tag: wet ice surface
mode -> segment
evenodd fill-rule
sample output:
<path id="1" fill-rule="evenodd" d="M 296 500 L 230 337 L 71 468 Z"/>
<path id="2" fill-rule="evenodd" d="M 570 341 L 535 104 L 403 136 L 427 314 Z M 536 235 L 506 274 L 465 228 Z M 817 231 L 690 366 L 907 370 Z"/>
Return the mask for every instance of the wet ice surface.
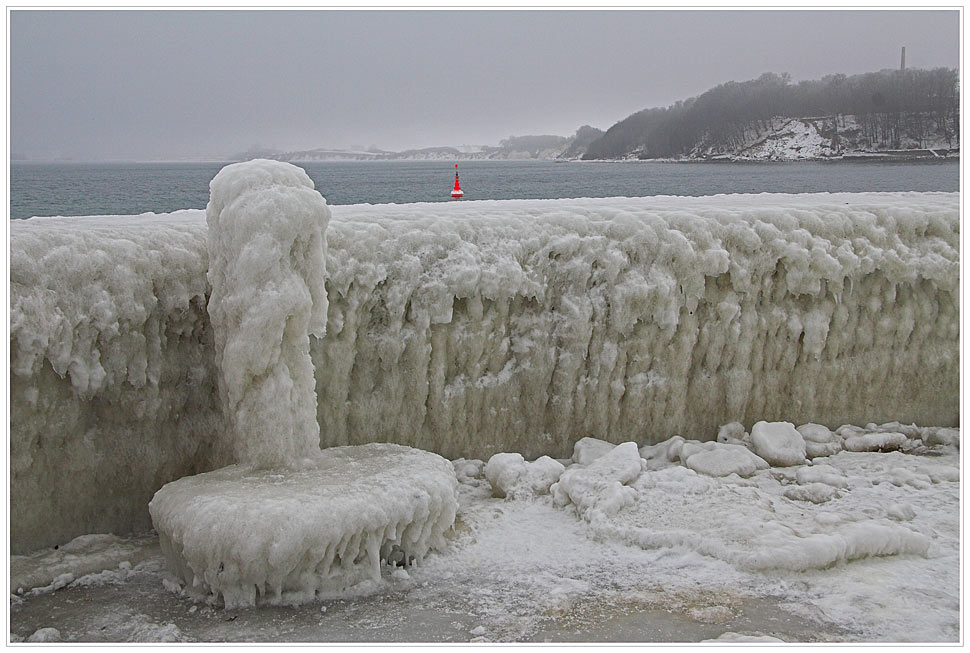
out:
<path id="1" fill-rule="evenodd" d="M 905 452 L 845 452 L 801 466 L 762 470 L 747 479 L 696 476 L 714 484 L 700 502 L 682 486 L 663 496 L 646 480 L 658 471 L 645 471 L 631 485 L 637 493 L 650 489 L 655 506 L 633 502 L 634 516 L 653 515 L 651 529 L 661 539 L 689 529 L 698 540 L 644 547 L 583 519 L 573 506 L 557 506 L 549 494 L 496 499 L 479 465 L 460 464 L 460 512 L 447 548 L 407 571 L 385 566 L 381 582 L 366 583 L 341 600 L 320 601 L 302 606 L 228 610 L 180 597 L 154 538 L 135 542 L 132 563 L 111 561 L 112 570 L 80 577 L 64 587 L 11 596 L 11 639 L 22 642 L 33 635 L 65 641 L 341 642 L 602 641 L 676 642 L 772 636 L 787 642 L 862 641 L 905 642 L 953 642 L 959 640 L 959 453 L 954 447 L 942 445 Z M 799 569 L 748 569 L 732 554 L 732 513 L 736 532 L 744 533 L 741 520 L 777 521 L 793 531 L 838 527 L 841 522 L 895 524 L 928 541 L 926 552 L 842 559 L 827 567 Z M 786 491 L 825 482 L 843 486 L 821 503 L 787 497 Z M 29 558 L 12 559 L 13 572 L 31 567 Z M 755 551 L 771 544 L 754 538 L 745 544 Z M 42 570 L 52 559 L 37 557 L 32 564 Z M 738 505 L 738 487 L 748 494 L 745 506 Z"/>

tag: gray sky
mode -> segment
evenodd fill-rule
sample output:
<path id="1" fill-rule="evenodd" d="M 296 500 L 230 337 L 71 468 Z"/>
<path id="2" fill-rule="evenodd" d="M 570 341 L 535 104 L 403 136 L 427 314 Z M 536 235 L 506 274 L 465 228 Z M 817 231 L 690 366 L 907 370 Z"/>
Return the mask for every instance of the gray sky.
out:
<path id="1" fill-rule="evenodd" d="M 284 150 L 375 145 L 390 150 L 441 145 L 494 144 L 511 135 L 546 134 L 571 135 L 583 123 L 605 129 L 639 109 L 670 105 L 725 82 L 753 79 L 764 72 L 789 73 L 795 81 L 837 73 L 855 74 L 899 67 L 900 47 L 906 46 L 907 68 L 959 67 L 959 11 L 819 11 L 586 11 L 55 11 L 11 10 L 9 24 L 10 150 L 33 158 L 144 159 L 231 155 L 255 144 Z"/>

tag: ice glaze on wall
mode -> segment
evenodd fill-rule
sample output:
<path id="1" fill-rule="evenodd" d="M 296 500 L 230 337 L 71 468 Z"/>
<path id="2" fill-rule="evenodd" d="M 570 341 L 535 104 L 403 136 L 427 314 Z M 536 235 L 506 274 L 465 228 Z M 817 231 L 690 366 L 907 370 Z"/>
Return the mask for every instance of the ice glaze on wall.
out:
<path id="1" fill-rule="evenodd" d="M 748 426 L 759 420 L 816 421 L 833 426 L 892 418 L 926 424 L 954 424 L 958 415 L 959 196 L 952 194 L 825 194 L 540 201 L 338 207 L 330 232 L 328 336 L 315 344 L 318 406 L 325 444 L 350 444 L 385 438 L 440 452 L 449 457 L 485 458 L 498 451 L 565 457 L 584 435 L 614 441 L 658 442 L 673 435 L 713 439 L 720 424 L 738 420 Z"/>
<path id="2" fill-rule="evenodd" d="M 485 459 L 499 451 L 566 457 L 585 435 L 617 442 L 655 443 L 676 435 L 713 440 L 721 423 L 775 420 L 829 425 L 890 421 L 953 426 L 959 417 L 959 195 L 954 193 L 890 193 L 501 201 L 334 207 L 327 235 L 327 334 L 311 341 L 322 446 L 392 441 L 457 457 Z M 229 429 L 218 396 L 211 328 L 205 309 L 208 289 L 205 212 L 189 211 L 163 216 L 37 219 L 10 223 L 11 437 L 11 546 L 15 552 L 54 543 L 78 534 L 148 527 L 147 502 L 162 483 L 230 463 Z"/>

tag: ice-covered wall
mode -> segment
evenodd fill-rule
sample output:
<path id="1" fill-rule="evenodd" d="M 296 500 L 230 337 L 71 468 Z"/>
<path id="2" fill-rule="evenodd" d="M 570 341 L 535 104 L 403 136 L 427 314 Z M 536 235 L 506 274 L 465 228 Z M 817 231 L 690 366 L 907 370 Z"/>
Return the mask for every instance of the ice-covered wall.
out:
<path id="1" fill-rule="evenodd" d="M 202 211 L 189 211 L 163 216 L 43 219 L 10 222 L 10 543 L 14 552 L 55 544 L 82 533 L 124 532 L 150 526 L 146 507 L 154 492 L 166 482 L 231 462 L 226 441 L 213 435 L 226 431 L 216 390 L 211 329 L 205 309 L 208 290 L 205 221 Z"/>
<path id="2" fill-rule="evenodd" d="M 832 426 L 886 419 L 945 425 L 958 420 L 959 264 L 959 202 L 957 194 L 821 194 L 481 202 L 336 208 L 330 234 L 328 335 L 316 344 L 318 410 L 326 444 L 351 444 L 379 438 L 405 442 L 453 457 L 485 458 L 499 451 L 568 456 L 573 443 L 586 435 L 613 441 L 657 442 L 674 435 L 713 439 L 720 424 L 761 420 L 816 421 Z"/>
<path id="3" fill-rule="evenodd" d="M 486 458 L 499 451 L 565 457 L 583 436 L 645 444 L 679 436 L 712 440 L 720 424 L 764 420 L 840 424 L 892 421 L 954 426 L 959 418 L 959 196 L 953 192 L 501 201 L 334 207 L 327 235 L 327 335 L 311 342 L 323 446 L 389 441 L 435 451 L 447 457 Z M 20 551 L 82 533 L 148 525 L 147 500 L 164 482 L 231 462 L 228 425 L 219 406 L 211 329 L 205 310 L 208 268 L 204 211 L 165 216 L 30 220 L 11 223 L 11 545 Z"/>

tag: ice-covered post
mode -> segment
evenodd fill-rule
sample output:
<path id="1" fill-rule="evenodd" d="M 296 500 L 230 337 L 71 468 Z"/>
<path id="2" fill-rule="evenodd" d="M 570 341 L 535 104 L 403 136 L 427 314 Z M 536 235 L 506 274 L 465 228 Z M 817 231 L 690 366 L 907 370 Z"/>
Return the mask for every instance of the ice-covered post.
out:
<path id="1" fill-rule="evenodd" d="M 314 369 L 309 352 L 309 335 L 324 336 L 328 305 L 325 287 L 326 231 L 331 211 L 303 169 L 284 162 L 257 160 L 225 166 L 210 183 L 210 199 L 207 209 L 210 296 L 208 310 L 213 330 L 222 399 L 233 429 L 234 449 L 238 462 L 260 469 L 281 467 L 299 468 L 319 451 L 320 430 L 317 420 Z"/>
<path id="2" fill-rule="evenodd" d="M 435 454 L 388 443 L 320 449 L 313 364 L 309 352 L 309 335 L 324 336 L 328 304 L 325 289 L 326 230 L 331 212 L 303 170 L 285 163 L 259 160 L 225 167 L 210 183 L 210 201 L 207 207 L 210 296 L 208 311 L 213 330 L 222 399 L 231 424 L 238 464 L 172 481 L 157 491 L 148 507 L 163 553 L 192 595 L 223 599 L 227 608 L 251 606 L 262 600 L 276 605 L 310 602 L 323 592 L 339 592 L 365 581 L 380 581 L 384 562 L 418 560 L 431 549 L 445 546 L 444 533 L 453 526 L 457 509 L 457 481 L 452 463 Z"/>

